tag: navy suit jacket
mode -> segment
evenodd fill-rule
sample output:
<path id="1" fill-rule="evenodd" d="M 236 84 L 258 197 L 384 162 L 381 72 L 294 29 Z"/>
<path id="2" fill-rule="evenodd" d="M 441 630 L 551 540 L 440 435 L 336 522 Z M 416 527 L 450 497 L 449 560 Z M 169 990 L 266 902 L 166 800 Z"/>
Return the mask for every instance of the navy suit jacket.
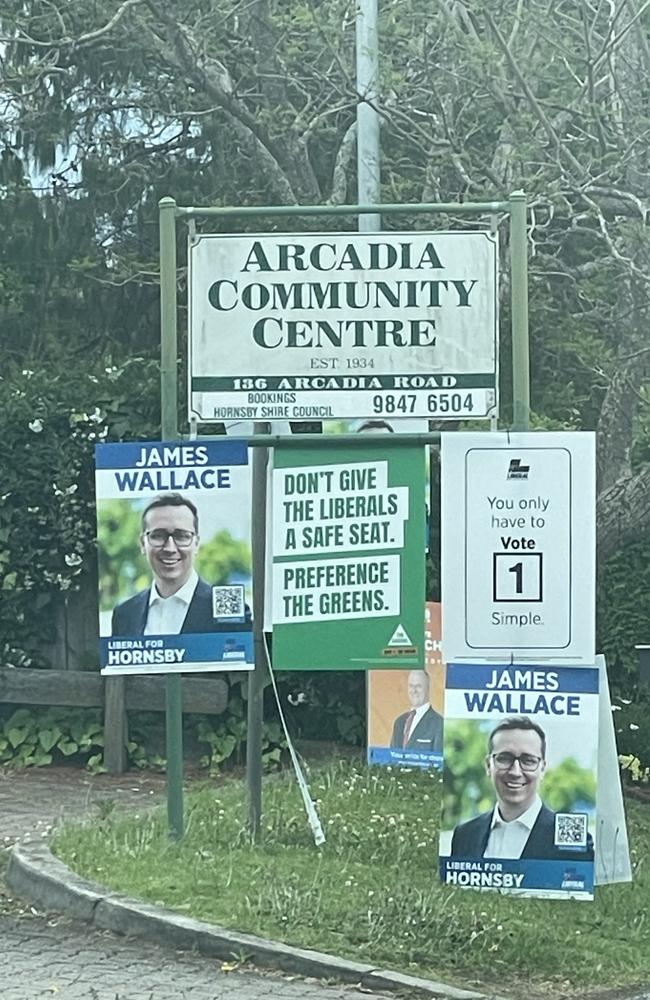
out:
<path id="1" fill-rule="evenodd" d="M 521 855 L 521 859 L 552 860 L 568 861 L 572 860 L 589 861 L 594 860 L 593 841 L 589 834 L 586 850 L 575 850 L 558 847 L 554 844 L 555 813 L 543 804 L 540 812 L 532 828 Z M 488 842 L 493 809 L 461 824 L 455 828 L 452 838 L 451 856 L 460 856 L 470 858 L 482 858 Z"/>
<path id="2" fill-rule="evenodd" d="M 212 587 L 203 580 L 199 579 L 180 632 L 181 634 L 198 633 L 251 631 L 251 613 L 249 607 L 245 606 L 245 622 L 220 622 L 212 616 Z M 138 593 L 115 607 L 112 617 L 112 636 L 134 636 L 143 634 L 148 615 L 150 588 Z"/>
<path id="3" fill-rule="evenodd" d="M 406 712 L 397 717 L 394 724 L 390 746 L 394 749 L 403 749 L 442 752 L 443 744 L 443 718 L 430 706 L 418 723 L 412 730 L 409 736 L 407 746 L 403 748 L 403 742 L 405 725 L 410 712 Z"/>

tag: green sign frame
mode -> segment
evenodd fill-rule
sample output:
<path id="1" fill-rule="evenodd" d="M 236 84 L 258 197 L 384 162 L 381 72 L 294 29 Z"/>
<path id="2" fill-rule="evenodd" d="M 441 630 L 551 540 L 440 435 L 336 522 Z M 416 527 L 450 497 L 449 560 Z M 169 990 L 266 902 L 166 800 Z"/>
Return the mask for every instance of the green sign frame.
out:
<path id="1" fill-rule="evenodd" d="M 510 272 L 510 306 L 512 349 L 512 429 L 525 431 L 529 426 L 530 398 L 528 300 L 528 248 L 526 195 L 522 190 L 512 192 L 507 199 L 482 202 L 338 205 L 212 206 L 181 206 L 170 196 L 159 200 L 161 353 L 160 360 L 161 415 L 161 440 L 174 440 L 178 434 L 178 320 L 177 220 L 193 223 L 197 219 L 210 219 L 220 227 L 224 220 L 238 219 L 241 226 L 249 219 L 312 218 L 408 215 L 490 216 L 496 229 L 501 215 L 509 220 Z M 266 675 L 266 654 L 262 630 L 263 608 L 261 604 L 254 612 L 256 667 L 249 677 L 247 763 L 250 806 L 250 825 L 253 839 L 258 839 L 261 826 L 261 772 L 263 691 Z M 166 676 L 167 811 L 170 835 L 179 840 L 184 833 L 181 675 Z M 249 443 L 262 458 L 269 447 L 292 449 L 293 441 L 263 432 L 261 426 Z M 264 515 L 253 519 L 253 564 L 264 566 Z M 254 495 L 264 497 L 265 460 L 253 463 Z M 418 436 L 420 445 L 430 444 L 438 439 L 438 432 Z M 414 442 L 401 435 L 403 446 Z M 304 435 L 304 445 L 311 435 Z"/>

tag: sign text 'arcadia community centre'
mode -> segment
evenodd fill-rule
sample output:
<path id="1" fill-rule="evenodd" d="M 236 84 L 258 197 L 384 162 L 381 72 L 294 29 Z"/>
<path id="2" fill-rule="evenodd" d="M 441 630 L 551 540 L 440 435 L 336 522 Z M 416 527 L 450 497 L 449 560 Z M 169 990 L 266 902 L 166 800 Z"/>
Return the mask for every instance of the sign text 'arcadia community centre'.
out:
<path id="1" fill-rule="evenodd" d="M 424 416 L 437 419 L 479 418 L 496 413 L 497 273 L 496 241 L 487 231 L 439 233 L 339 234 L 257 235 L 200 235 L 189 240 L 190 278 L 189 321 L 190 350 L 189 415 L 201 421 L 346 418 L 370 416 Z"/>
<path id="2" fill-rule="evenodd" d="M 370 666 L 423 666 L 424 541 L 425 509 L 423 498 L 424 460 L 423 448 L 385 446 L 380 459 L 376 448 L 276 450 L 273 477 L 273 598 L 274 664 L 277 669 L 364 669 Z"/>

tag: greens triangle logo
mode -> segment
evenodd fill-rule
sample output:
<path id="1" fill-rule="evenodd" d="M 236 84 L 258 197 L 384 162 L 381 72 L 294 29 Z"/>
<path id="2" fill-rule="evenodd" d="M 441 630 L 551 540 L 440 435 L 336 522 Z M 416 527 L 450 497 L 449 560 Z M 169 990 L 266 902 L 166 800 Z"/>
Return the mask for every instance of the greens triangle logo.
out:
<path id="1" fill-rule="evenodd" d="M 388 644 L 389 647 L 402 646 L 412 646 L 412 643 L 408 635 L 402 625 L 400 623 L 395 630 Z"/>

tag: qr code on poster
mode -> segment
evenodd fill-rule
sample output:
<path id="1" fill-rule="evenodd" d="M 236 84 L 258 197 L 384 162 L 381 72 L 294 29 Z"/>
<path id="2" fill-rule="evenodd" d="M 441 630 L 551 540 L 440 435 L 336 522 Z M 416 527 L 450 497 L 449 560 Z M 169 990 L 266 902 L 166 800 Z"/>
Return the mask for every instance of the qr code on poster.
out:
<path id="1" fill-rule="evenodd" d="M 212 610 L 213 618 L 220 619 L 239 619 L 243 620 L 245 616 L 244 587 L 241 585 L 232 585 L 228 586 L 212 586 Z"/>
<path id="2" fill-rule="evenodd" d="M 587 815 L 582 813 L 557 813 L 555 817 L 555 845 L 560 847 L 575 848 L 583 848 L 587 846 Z"/>

